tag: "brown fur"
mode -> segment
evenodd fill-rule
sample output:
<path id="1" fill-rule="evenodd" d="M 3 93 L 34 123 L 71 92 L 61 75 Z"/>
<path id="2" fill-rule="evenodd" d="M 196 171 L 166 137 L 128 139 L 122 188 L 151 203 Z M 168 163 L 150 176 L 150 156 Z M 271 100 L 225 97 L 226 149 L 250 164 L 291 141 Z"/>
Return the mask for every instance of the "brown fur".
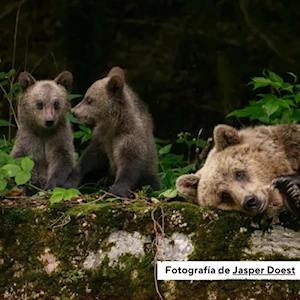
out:
<path id="1" fill-rule="evenodd" d="M 88 147 L 81 158 L 69 181 L 70 186 L 75 186 L 83 183 L 86 175 L 96 169 L 100 178 L 105 174 L 111 176 L 115 179 L 110 192 L 116 195 L 127 197 L 130 190 L 140 188 L 144 185 L 149 185 L 154 189 L 160 189 L 160 183 L 158 177 L 158 163 L 155 145 L 154 143 L 152 119 L 146 107 L 137 97 L 125 82 L 125 77 L 124 72 L 120 67 L 115 67 L 109 72 L 108 76 L 95 82 L 87 91 L 82 101 L 72 110 L 75 116 L 82 122 L 94 126 L 92 139 Z"/>
<path id="2" fill-rule="evenodd" d="M 185 175 L 178 178 L 177 183 L 177 188 L 180 193 L 191 201 L 196 201 L 203 206 L 212 206 L 227 210 L 234 210 L 245 211 L 252 214 L 267 213 L 271 213 L 276 208 L 282 205 L 282 199 L 278 191 L 271 187 L 272 180 L 279 176 L 284 175 L 295 174 L 300 166 L 300 125 L 294 124 L 287 125 L 263 126 L 238 130 L 226 125 L 220 125 L 215 128 L 214 135 L 215 147 L 211 150 L 203 167 L 194 175 Z M 200 180 L 196 183 L 195 176 Z"/>
<path id="3" fill-rule="evenodd" d="M 68 93 L 71 89 L 72 81 L 72 74 L 66 71 L 60 74 L 55 80 L 46 80 L 36 81 L 31 74 L 24 72 L 19 75 L 19 82 L 23 91 L 20 96 L 18 103 L 18 115 L 20 126 L 17 134 L 17 138 L 10 156 L 15 158 L 32 155 L 35 165 L 32 171 L 32 180 L 33 184 L 44 189 L 53 188 L 57 186 L 63 186 L 71 171 L 73 166 L 74 149 L 72 132 L 70 124 L 66 119 L 66 115 L 70 108 L 70 103 L 68 99 Z"/>

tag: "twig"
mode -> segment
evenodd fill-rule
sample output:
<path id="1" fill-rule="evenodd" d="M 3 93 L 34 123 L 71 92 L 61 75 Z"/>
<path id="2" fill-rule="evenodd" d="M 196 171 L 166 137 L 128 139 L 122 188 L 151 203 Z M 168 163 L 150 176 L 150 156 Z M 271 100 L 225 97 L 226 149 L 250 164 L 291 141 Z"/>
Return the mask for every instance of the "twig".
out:
<path id="1" fill-rule="evenodd" d="M 156 251 L 154 259 L 154 278 L 155 288 L 158 295 L 161 300 L 163 300 L 163 298 L 159 290 L 159 288 L 157 278 L 157 264 L 158 258 L 163 259 L 162 255 L 160 254 L 161 248 L 162 243 L 165 235 L 164 232 L 164 217 L 165 217 L 163 208 L 161 206 L 163 202 L 160 202 L 160 203 L 156 205 L 154 209 L 152 210 L 151 215 L 153 223 L 155 233 L 155 237 L 154 244 L 155 242 Z M 158 207 L 160 207 L 162 218 L 162 224 L 160 225 L 155 218 L 155 211 L 156 211 Z M 159 228 L 160 230 L 160 235 L 157 229 Z"/>
<path id="2" fill-rule="evenodd" d="M 197 171 L 200 167 L 202 162 L 208 155 L 212 147 L 213 140 L 210 136 L 210 138 L 208 138 L 206 144 L 202 150 L 201 153 L 199 153 L 200 151 L 198 147 L 195 152 L 196 152 L 196 162 L 194 167 L 193 168 L 194 171 Z"/>

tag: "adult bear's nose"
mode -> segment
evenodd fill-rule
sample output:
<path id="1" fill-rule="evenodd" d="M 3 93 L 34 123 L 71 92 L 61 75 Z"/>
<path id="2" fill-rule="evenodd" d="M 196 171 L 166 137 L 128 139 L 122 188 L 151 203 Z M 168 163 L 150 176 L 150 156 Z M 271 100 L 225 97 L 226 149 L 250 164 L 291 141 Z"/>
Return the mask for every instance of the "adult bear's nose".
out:
<path id="1" fill-rule="evenodd" d="M 249 195 L 245 197 L 242 205 L 245 210 L 248 211 L 254 211 L 259 209 L 260 208 L 260 204 L 257 197 L 254 195 Z"/>

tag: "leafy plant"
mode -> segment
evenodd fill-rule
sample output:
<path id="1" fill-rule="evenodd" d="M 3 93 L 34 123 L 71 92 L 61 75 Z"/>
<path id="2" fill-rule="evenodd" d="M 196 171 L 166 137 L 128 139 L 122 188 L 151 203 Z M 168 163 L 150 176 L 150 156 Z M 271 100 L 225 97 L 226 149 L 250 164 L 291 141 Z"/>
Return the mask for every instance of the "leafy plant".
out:
<path id="1" fill-rule="evenodd" d="M 300 84 L 296 82 L 299 80 L 296 75 L 290 72 L 286 72 L 293 78 L 293 83 L 286 82 L 278 75 L 271 71 L 265 70 L 263 73 L 264 77 L 253 77 L 251 82 L 249 84 L 253 85 L 255 90 L 259 88 L 269 88 L 269 93 L 261 93 L 256 95 L 261 98 L 257 101 L 250 101 L 250 105 L 242 109 L 236 110 L 229 114 L 227 117 L 233 116 L 240 117 L 248 117 L 251 121 L 256 120 L 266 124 L 272 124 L 296 122 L 300 122 Z"/>
<path id="2" fill-rule="evenodd" d="M 88 127 L 82 124 L 81 124 L 79 125 L 78 125 L 80 130 L 73 133 L 74 138 L 77 139 L 81 138 L 81 144 L 90 140 L 92 135 L 92 130 Z"/>
<path id="3" fill-rule="evenodd" d="M 156 139 L 158 153 L 159 163 L 159 173 L 162 183 L 164 190 L 157 196 L 160 198 L 164 197 L 167 198 L 173 198 L 177 196 L 177 192 L 175 186 L 176 179 L 180 176 L 191 172 L 194 166 L 194 164 L 191 158 L 197 145 L 197 141 L 195 138 L 191 138 L 191 133 L 179 133 L 176 142 L 178 144 L 185 143 L 188 152 L 186 160 L 184 154 L 178 154 L 170 153 L 173 145 L 169 144 L 163 146 L 159 145 L 166 142 L 163 140 Z M 198 145 L 201 149 L 205 144 L 205 141 L 199 138 Z"/>
<path id="4" fill-rule="evenodd" d="M 63 200 L 67 200 L 69 201 L 74 197 L 80 195 L 80 194 L 79 190 L 74 188 L 69 189 L 59 188 L 61 187 L 57 187 L 53 189 L 52 195 L 50 198 L 51 205 L 55 203 L 57 203 Z"/>
<path id="5" fill-rule="evenodd" d="M 29 183 L 31 177 L 31 173 L 30 173 L 34 166 L 33 160 L 29 157 L 19 158 L 15 159 L 11 157 L 6 153 L 0 150 L 0 194 L 4 194 L 17 187 L 17 186 L 22 185 Z"/>
<path id="6" fill-rule="evenodd" d="M 11 116 L 13 115 L 15 120 L 15 122 L 18 126 L 18 122 L 15 110 L 16 102 L 16 100 L 21 89 L 19 84 L 18 82 L 14 82 L 15 78 L 16 70 L 14 69 L 9 70 L 11 71 L 5 72 L 0 72 L 0 89 L 2 90 L 4 97 L 8 101 L 9 105 L 9 121 L 4 120 L 0 120 L 0 126 L 4 127 L 2 126 L 8 127 L 8 139 L 10 142 L 11 138 L 11 127 L 13 127 Z"/>

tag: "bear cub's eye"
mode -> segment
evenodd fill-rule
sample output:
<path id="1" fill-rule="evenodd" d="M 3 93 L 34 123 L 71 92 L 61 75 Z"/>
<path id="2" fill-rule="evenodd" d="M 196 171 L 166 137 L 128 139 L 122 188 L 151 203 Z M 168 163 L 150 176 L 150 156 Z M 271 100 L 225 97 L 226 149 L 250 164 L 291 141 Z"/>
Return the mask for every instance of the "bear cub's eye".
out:
<path id="1" fill-rule="evenodd" d="M 42 110 L 43 108 L 43 103 L 40 102 L 36 103 L 36 105 L 37 109 Z"/>
<path id="2" fill-rule="evenodd" d="M 235 173 L 235 177 L 237 181 L 242 181 L 245 177 L 245 171 L 238 171 Z"/>
<path id="3" fill-rule="evenodd" d="M 59 107 L 59 102 L 57 101 L 55 101 L 53 105 L 55 110 L 57 110 Z"/>
<path id="4" fill-rule="evenodd" d="M 90 105 L 92 103 L 92 99 L 90 98 L 86 98 L 86 103 Z"/>
<path id="5" fill-rule="evenodd" d="M 233 200 L 232 199 L 231 195 L 227 192 L 222 192 L 220 198 L 221 198 L 221 202 L 224 203 L 229 203 Z"/>

